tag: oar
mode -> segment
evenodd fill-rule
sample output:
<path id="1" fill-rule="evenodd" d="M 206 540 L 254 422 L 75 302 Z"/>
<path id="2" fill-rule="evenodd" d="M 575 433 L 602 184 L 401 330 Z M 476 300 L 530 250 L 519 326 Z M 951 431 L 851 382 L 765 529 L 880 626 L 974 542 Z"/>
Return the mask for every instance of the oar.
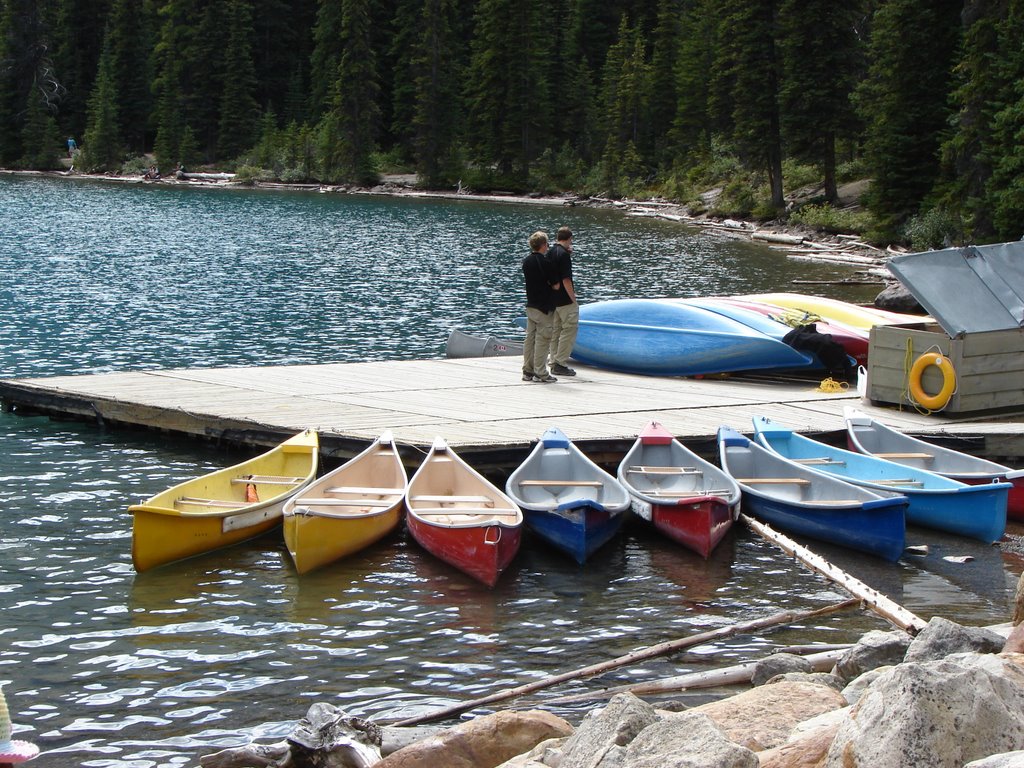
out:
<path id="1" fill-rule="evenodd" d="M 490 695 L 403 720 L 393 724 L 401 727 L 421 724 L 460 714 L 478 707 L 520 696 L 567 681 L 590 676 L 623 666 L 734 635 L 780 625 L 802 622 L 815 617 L 855 607 L 860 604 L 860 599 L 852 599 L 809 612 L 783 612 L 767 617 L 734 624 L 689 637 L 665 642 L 637 650 L 617 658 L 494 693 Z"/>
<path id="2" fill-rule="evenodd" d="M 915 634 L 927 626 L 927 622 L 894 601 L 883 595 L 812 551 L 798 544 L 784 535 L 742 513 L 740 517 L 746 525 L 767 540 L 775 544 L 807 566 L 863 601 L 869 609 L 900 629 Z"/>

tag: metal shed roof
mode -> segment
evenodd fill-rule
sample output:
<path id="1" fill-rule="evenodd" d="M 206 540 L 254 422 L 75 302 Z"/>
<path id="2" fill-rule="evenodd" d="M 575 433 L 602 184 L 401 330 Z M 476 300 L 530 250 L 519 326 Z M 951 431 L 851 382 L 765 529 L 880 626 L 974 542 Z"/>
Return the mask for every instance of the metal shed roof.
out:
<path id="1" fill-rule="evenodd" d="M 1024 242 L 1016 241 L 1002 244 L 953 248 L 894 257 L 888 262 L 889 269 L 906 287 L 949 336 L 958 337 L 966 333 L 1024 328 Z"/>

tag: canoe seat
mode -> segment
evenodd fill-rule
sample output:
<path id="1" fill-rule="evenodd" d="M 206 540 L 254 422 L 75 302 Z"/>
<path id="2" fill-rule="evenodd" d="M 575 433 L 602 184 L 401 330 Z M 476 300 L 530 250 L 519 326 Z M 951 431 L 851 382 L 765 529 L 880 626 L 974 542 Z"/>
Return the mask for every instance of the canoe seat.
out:
<path id="1" fill-rule="evenodd" d="M 744 484 L 786 484 L 809 485 L 811 481 L 804 478 L 785 478 L 777 477 L 775 478 L 736 478 L 736 482 Z"/>
<path id="2" fill-rule="evenodd" d="M 899 458 L 906 459 L 923 459 L 925 460 L 934 459 L 934 455 L 929 453 L 919 452 L 887 452 L 885 453 L 873 453 L 874 457 L 889 459 L 895 459 Z"/>
<path id="3" fill-rule="evenodd" d="M 850 499 L 821 499 L 817 500 L 807 500 L 812 504 L 824 506 L 848 506 L 861 504 L 864 500 Z"/>
<path id="4" fill-rule="evenodd" d="M 250 477 L 240 477 L 232 478 L 231 482 L 234 484 L 267 484 L 290 485 L 296 485 L 303 482 L 307 479 L 303 477 L 272 476 L 270 475 L 253 475 Z"/>
<path id="5" fill-rule="evenodd" d="M 521 486 L 538 486 L 542 487 L 547 486 L 584 487 L 601 487 L 603 483 L 597 480 L 568 480 L 546 479 L 530 479 L 528 480 L 522 480 L 517 483 Z"/>
<path id="6" fill-rule="evenodd" d="M 392 506 L 397 502 L 388 500 L 376 499 L 342 499 L 331 497 L 302 497 L 295 500 L 296 504 L 324 506 L 375 507 L 388 507 Z"/>
<path id="7" fill-rule="evenodd" d="M 336 486 L 325 489 L 325 492 L 332 493 L 366 495 L 394 495 L 402 493 L 402 489 L 394 487 L 368 487 L 346 486 Z"/>
<path id="8" fill-rule="evenodd" d="M 245 507 L 250 505 L 250 502 L 211 499 L 192 497 L 182 497 L 175 500 L 175 504 L 190 506 L 200 506 L 224 508 L 232 509 Z"/>
<path id="9" fill-rule="evenodd" d="M 816 457 L 812 458 L 794 459 L 793 462 L 806 465 L 818 465 L 841 466 L 846 466 L 846 462 L 842 460 L 836 460 L 829 457 Z"/>
<path id="10" fill-rule="evenodd" d="M 494 504 L 494 499 L 488 496 L 478 495 L 415 495 L 409 497 L 409 502 L 433 502 L 442 504 L 447 502 L 454 503 L 468 503 L 489 504 L 492 508 Z"/>
<path id="11" fill-rule="evenodd" d="M 627 468 L 627 473 L 646 474 L 693 474 L 702 475 L 704 471 L 696 467 L 676 466 L 632 466 Z"/>
<path id="12" fill-rule="evenodd" d="M 869 482 L 873 482 L 880 485 L 893 486 L 900 486 L 923 487 L 924 483 L 923 481 L 915 480 L 908 478 L 903 478 L 901 479 L 887 479 L 869 480 Z"/>
<path id="13" fill-rule="evenodd" d="M 417 515 L 440 516 L 477 515 L 490 517 L 517 516 L 518 512 L 514 510 L 504 509 L 497 510 L 493 508 L 483 507 L 473 508 L 475 507 L 424 507 L 412 509 Z"/>

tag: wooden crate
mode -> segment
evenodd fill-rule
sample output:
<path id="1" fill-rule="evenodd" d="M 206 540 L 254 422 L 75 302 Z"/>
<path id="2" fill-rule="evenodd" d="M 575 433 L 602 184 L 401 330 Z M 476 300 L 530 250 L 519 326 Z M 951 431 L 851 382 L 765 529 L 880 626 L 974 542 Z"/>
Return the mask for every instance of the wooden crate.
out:
<path id="1" fill-rule="evenodd" d="M 908 381 L 910 369 L 916 359 L 927 352 L 940 352 L 951 360 L 957 378 L 956 390 L 942 412 L 950 414 L 1011 409 L 1024 406 L 1024 329 L 1001 330 L 971 333 L 952 339 L 936 324 L 914 325 L 874 326 L 870 333 L 868 361 L 868 398 L 875 403 L 912 405 Z M 928 366 L 922 377 L 922 386 L 926 393 L 933 394 L 941 390 L 943 382 L 942 374 L 936 366 Z"/>

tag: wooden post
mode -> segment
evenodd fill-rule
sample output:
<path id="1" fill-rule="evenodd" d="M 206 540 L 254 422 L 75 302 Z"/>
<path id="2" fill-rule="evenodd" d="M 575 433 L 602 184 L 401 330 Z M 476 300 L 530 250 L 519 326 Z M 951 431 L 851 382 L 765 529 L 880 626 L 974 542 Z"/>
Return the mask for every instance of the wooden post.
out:
<path id="1" fill-rule="evenodd" d="M 807 566 L 863 601 L 868 608 L 895 626 L 911 634 L 916 634 L 926 626 L 927 622 L 818 555 L 764 524 L 741 513 L 740 517 L 746 525 L 767 540 L 775 544 Z"/>
<path id="2" fill-rule="evenodd" d="M 420 724 L 460 714 L 478 707 L 517 697 L 563 682 L 597 674 L 613 669 L 733 635 L 785 624 L 801 622 L 823 615 L 858 606 L 860 599 L 852 599 L 816 610 L 804 612 L 785 612 L 762 618 L 734 624 L 688 637 L 653 645 L 610 660 L 498 692 L 476 699 L 403 720 L 393 724 L 400 727 Z"/>

